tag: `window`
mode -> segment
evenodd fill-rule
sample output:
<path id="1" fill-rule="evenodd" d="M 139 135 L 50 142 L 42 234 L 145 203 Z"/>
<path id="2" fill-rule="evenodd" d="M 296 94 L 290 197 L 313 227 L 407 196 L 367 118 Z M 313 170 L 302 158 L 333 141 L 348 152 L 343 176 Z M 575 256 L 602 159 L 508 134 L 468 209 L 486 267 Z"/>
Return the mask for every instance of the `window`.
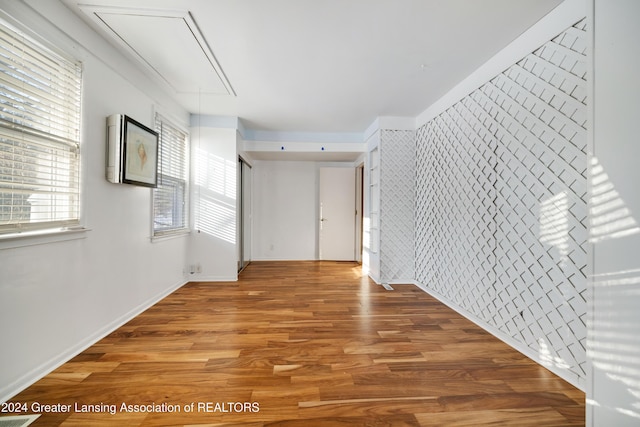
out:
<path id="1" fill-rule="evenodd" d="M 79 224 L 80 206 L 79 194 L 80 144 L 81 67 L 79 63 L 69 60 L 0 21 L 0 234 L 8 234 L 34 230 L 68 227 Z"/>
<path id="2" fill-rule="evenodd" d="M 156 130 L 160 135 L 159 140 L 158 187 L 153 190 L 154 214 L 154 230 L 153 234 L 157 237 L 184 232 L 188 231 L 188 179 L 189 175 L 188 160 L 188 135 L 160 115 L 156 115 Z"/>

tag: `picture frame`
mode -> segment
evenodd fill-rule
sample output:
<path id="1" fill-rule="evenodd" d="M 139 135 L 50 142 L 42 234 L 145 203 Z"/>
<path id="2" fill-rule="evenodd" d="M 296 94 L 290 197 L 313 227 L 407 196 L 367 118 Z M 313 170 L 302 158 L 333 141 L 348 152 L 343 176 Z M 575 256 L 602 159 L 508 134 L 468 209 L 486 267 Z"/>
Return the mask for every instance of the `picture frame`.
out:
<path id="1" fill-rule="evenodd" d="M 123 136 L 122 147 L 123 162 L 122 179 L 123 183 L 153 188 L 157 188 L 157 170 L 159 151 L 159 133 L 126 115 L 123 118 L 123 128 L 122 132 Z"/>

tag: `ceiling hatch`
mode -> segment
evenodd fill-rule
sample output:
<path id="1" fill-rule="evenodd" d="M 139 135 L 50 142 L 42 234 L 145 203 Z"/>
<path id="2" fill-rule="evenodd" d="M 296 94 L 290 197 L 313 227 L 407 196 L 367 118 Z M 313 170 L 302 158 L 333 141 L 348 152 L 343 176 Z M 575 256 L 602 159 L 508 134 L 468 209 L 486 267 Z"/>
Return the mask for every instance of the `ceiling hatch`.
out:
<path id="1" fill-rule="evenodd" d="M 236 95 L 190 12 L 87 6 L 80 6 L 87 15 L 123 48 L 136 58 L 149 71 L 179 94 L 193 94 Z"/>

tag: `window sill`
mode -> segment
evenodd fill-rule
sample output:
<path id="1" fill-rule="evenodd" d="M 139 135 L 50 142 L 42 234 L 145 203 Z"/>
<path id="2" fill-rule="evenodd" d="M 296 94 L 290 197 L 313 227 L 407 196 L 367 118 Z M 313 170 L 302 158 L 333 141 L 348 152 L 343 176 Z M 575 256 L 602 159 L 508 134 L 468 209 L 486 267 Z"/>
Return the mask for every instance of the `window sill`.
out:
<path id="1" fill-rule="evenodd" d="M 169 232 L 162 233 L 157 235 L 153 235 L 151 238 L 151 242 L 158 242 L 187 236 L 191 233 L 191 229 L 180 229 L 182 230 L 177 230 Z"/>
<path id="2" fill-rule="evenodd" d="M 60 228 L 32 231 L 28 231 L 17 233 L 12 233 L 4 235 L 0 235 L 0 250 L 47 244 L 73 240 L 82 239 L 86 237 L 86 232 L 91 230 L 81 226 L 70 228 Z"/>

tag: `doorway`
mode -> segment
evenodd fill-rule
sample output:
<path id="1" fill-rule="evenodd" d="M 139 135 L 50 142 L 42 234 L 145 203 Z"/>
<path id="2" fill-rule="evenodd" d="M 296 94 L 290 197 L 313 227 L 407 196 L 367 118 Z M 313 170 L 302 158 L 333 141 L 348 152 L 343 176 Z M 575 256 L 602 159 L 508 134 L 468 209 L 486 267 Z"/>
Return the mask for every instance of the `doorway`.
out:
<path id="1" fill-rule="evenodd" d="M 356 170 L 352 168 L 322 167 L 319 171 L 319 209 L 319 260 L 325 260 L 352 261 L 356 260 Z"/>
<path id="2" fill-rule="evenodd" d="M 361 163 L 356 169 L 356 201 L 355 199 L 356 213 L 355 246 L 356 248 L 355 259 L 358 263 L 362 263 L 363 246 L 364 222 L 364 163 Z"/>
<path id="3" fill-rule="evenodd" d="M 238 214 L 239 220 L 239 232 L 238 259 L 238 272 L 242 271 L 251 261 L 251 247 L 252 225 L 252 214 L 251 195 L 252 191 L 251 184 L 251 165 L 245 161 L 242 157 L 239 157 L 239 210 Z"/>

